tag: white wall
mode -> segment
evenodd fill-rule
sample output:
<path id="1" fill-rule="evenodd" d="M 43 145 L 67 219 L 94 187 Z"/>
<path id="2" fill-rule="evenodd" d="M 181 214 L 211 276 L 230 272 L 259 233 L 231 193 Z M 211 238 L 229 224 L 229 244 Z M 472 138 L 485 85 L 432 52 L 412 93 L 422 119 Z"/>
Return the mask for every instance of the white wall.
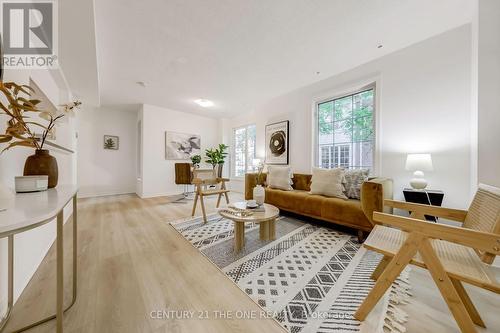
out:
<path id="1" fill-rule="evenodd" d="M 14 277 L 14 295 L 16 300 L 24 289 L 41 262 L 54 240 L 56 227 L 55 222 L 51 222 L 43 226 L 15 236 L 14 241 L 14 250 L 15 254 L 14 261 L 15 272 Z M 52 104 L 56 106 L 71 101 L 71 95 L 66 86 L 61 86 L 61 71 L 32 70 L 6 70 L 4 77 L 4 82 L 13 81 L 19 84 L 28 84 L 31 78 L 45 94 Z M 33 149 L 25 148 L 15 148 L 0 155 L 0 192 L 4 195 L 13 195 L 14 177 L 22 175 L 25 161 L 28 156 L 34 153 Z M 59 173 L 59 184 L 65 184 L 76 183 L 76 154 L 69 154 L 51 148 L 50 154 L 57 158 Z M 57 129 L 57 137 L 55 143 L 76 151 L 76 141 L 75 134 L 76 120 L 72 118 L 66 118 Z M 3 238 L 0 242 L 0 298 L 0 313 L 4 313 L 6 307 L 7 287 L 7 240 Z M 4 133 L 7 117 L 0 114 L 0 132 Z M 66 219 L 72 214 L 71 203 L 65 210 L 64 215 Z M 0 144 L 0 150 L 4 148 L 6 144 Z"/>
<path id="2" fill-rule="evenodd" d="M 395 198 L 402 198 L 402 187 L 406 187 L 412 173 L 404 170 L 406 154 L 412 152 L 428 152 L 432 154 L 435 172 L 425 173 L 431 188 L 445 191 L 445 205 L 457 207 L 467 207 L 470 196 L 471 163 L 470 158 L 471 134 L 470 118 L 471 100 L 471 26 L 467 25 L 419 43 L 338 75 L 278 97 L 251 112 L 241 111 L 242 115 L 226 121 L 226 131 L 244 124 L 255 123 L 257 127 L 257 137 L 258 155 L 264 156 L 264 130 L 266 124 L 290 119 L 290 162 L 295 172 L 310 172 L 312 166 L 313 110 L 313 99 L 327 95 L 334 95 L 364 83 L 376 80 L 378 101 L 376 117 L 377 121 L 377 174 L 393 178 L 395 182 Z M 241 190 L 243 186 L 242 181 L 237 187 L 237 181 L 232 181 L 232 187 Z"/>
<path id="3" fill-rule="evenodd" d="M 484 183 L 500 187 L 500 71 L 500 2 L 497 0 L 479 0 L 478 25 L 478 46 L 478 92 L 477 96 L 478 107 L 477 111 L 478 131 L 478 182 Z"/>
<path id="4" fill-rule="evenodd" d="M 217 119 L 199 116 L 163 108 L 150 105 L 143 105 L 142 109 L 139 113 L 138 120 L 142 120 L 142 175 L 139 177 L 137 185 L 137 194 L 142 197 L 149 197 L 165 195 L 170 195 L 182 193 L 183 189 L 182 185 L 175 185 L 175 178 L 174 163 L 186 161 L 165 160 L 165 131 L 171 131 L 201 135 L 202 157 L 206 148 L 214 147 L 220 143 L 220 133 Z"/>
<path id="5" fill-rule="evenodd" d="M 114 109 L 102 107 L 98 108 L 86 107 L 79 112 L 78 141 L 78 175 L 79 197 L 86 197 L 130 193 L 135 193 L 136 175 L 136 152 L 137 130 L 136 125 L 137 111 Z M 113 135 L 119 137 L 119 150 L 107 150 L 103 148 L 103 135 Z"/>

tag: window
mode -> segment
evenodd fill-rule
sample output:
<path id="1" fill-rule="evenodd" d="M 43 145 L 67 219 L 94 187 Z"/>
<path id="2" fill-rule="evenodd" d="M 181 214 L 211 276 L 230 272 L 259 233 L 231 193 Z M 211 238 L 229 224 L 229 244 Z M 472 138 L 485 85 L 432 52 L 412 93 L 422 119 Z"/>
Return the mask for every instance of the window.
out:
<path id="1" fill-rule="evenodd" d="M 325 168 L 334 168 L 338 167 L 347 168 L 373 168 L 374 144 L 374 99 L 375 89 L 373 85 L 360 91 L 337 98 L 331 99 L 317 104 L 317 132 L 316 165 Z"/>
<path id="2" fill-rule="evenodd" d="M 248 172 L 254 171 L 253 162 L 255 155 L 256 129 L 254 125 L 250 125 L 234 129 L 233 137 L 234 143 L 234 168 L 233 177 L 242 177 Z"/>

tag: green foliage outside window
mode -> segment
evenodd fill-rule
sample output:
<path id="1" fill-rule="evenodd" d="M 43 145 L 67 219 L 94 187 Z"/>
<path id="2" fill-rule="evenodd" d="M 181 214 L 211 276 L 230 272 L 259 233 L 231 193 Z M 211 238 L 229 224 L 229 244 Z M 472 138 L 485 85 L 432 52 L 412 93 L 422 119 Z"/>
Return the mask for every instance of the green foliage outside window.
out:
<path id="1" fill-rule="evenodd" d="M 374 131 L 373 126 L 373 115 L 374 93 L 373 89 L 331 101 L 322 103 L 318 105 L 318 123 L 320 135 L 327 135 L 340 132 L 349 137 L 354 142 L 372 140 Z"/>

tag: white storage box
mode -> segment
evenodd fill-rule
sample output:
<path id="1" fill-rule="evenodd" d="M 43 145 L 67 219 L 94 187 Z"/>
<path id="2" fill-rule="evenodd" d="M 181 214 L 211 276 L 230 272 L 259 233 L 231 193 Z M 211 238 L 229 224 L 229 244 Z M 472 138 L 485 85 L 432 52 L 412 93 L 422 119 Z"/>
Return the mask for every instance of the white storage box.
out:
<path id="1" fill-rule="evenodd" d="M 48 186 L 48 175 L 36 175 L 34 176 L 21 176 L 15 177 L 15 189 L 17 193 L 31 192 L 42 191 L 47 190 Z"/>

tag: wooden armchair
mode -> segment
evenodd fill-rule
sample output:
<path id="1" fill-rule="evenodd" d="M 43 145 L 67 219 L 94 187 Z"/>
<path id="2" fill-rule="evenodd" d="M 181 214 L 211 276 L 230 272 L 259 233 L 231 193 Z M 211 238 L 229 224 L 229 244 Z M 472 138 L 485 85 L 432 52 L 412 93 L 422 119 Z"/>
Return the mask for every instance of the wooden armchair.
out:
<path id="1" fill-rule="evenodd" d="M 385 205 L 396 208 L 412 211 L 410 218 L 375 212 L 373 216 L 376 225 L 363 245 L 367 248 L 385 255 L 371 276 L 377 282 L 355 314 L 355 318 L 362 322 L 405 267 L 409 264 L 413 264 L 428 269 L 462 332 L 476 332 L 475 324 L 485 328 L 484 323 L 461 283 L 464 282 L 500 294 L 500 286 L 490 265 L 500 252 L 500 188 L 484 185 L 480 185 L 468 211 L 444 208 L 389 200 L 385 200 Z M 422 221 L 424 214 L 436 216 L 460 222 L 461 226 L 452 226 Z"/>
<path id="2" fill-rule="evenodd" d="M 226 200 L 226 203 L 229 204 L 228 190 L 226 188 L 225 182 L 230 180 L 229 179 L 216 177 L 215 170 L 211 169 L 194 169 L 193 172 L 193 177 L 192 184 L 196 187 L 195 191 L 195 195 L 192 212 L 192 216 L 195 216 L 196 206 L 199 199 L 201 205 L 204 222 L 206 223 L 207 221 L 206 213 L 204 203 L 204 197 L 214 195 L 218 195 L 216 207 L 219 207 L 220 201 L 223 194 Z M 215 189 L 210 187 L 215 185 Z"/>

